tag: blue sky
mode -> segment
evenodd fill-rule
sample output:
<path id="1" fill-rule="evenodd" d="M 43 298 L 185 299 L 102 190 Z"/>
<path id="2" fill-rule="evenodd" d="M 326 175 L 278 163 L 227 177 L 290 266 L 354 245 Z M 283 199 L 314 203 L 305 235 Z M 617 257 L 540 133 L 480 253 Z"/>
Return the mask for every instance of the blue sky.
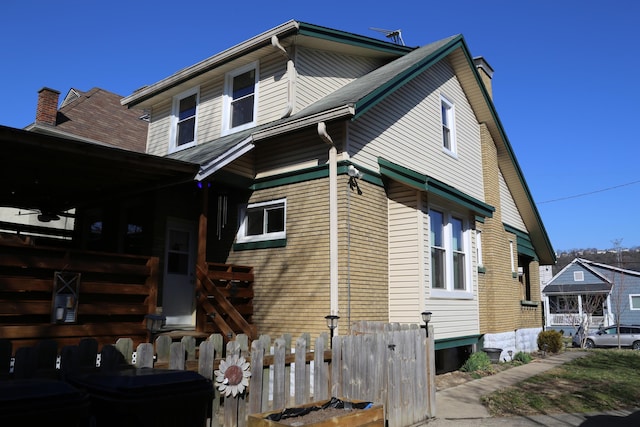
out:
<path id="1" fill-rule="evenodd" d="M 293 19 L 373 37 L 384 38 L 370 27 L 401 29 L 404 42 L 410 46 L 423 45 L 454 34 L 463 34 L 473 56 L 484 56 L 495 70 L 493 84 L 494 102 L 555 250 L 582 248 L 610 249 L 619 238 L 623 247 L 640 246 L 640 227 L 635 218 L 640 208 L 640 143 L 636 129 L 640 114 L 640 87 L 638 83 L 640 32 L 640 1 L 552 0 L 461 0 L 449 2 L 425 0 L 383 1 L 333 1 L 222 2 L 213 0 L 140 2 L 128 0 L 97 1 L 93 0 L 3 0 L 0 22 L 0 87 L 5 99 L 0 108 L 0 125 L 22 128 L 34 121 L 38 90 L 45 86 L 59 90 L 62 98 L 70 88 L 85 90 L 98 86 L 124 96 L 288 20 Z"/>

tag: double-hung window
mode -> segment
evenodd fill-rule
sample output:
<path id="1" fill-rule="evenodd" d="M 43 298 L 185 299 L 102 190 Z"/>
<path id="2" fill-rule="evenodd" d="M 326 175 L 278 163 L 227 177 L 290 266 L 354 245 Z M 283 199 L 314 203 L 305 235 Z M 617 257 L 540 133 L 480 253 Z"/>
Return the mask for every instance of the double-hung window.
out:
<path id="1" fill-rule="evenodd" d="M 255 126 L 256 122 L 257 106 L 258 72 L 258 63 L 254 62 L 231 72 L 226 75 L 223 112 L 223 133 L 227 134 L 251 127 Z"/>
<path id="2" fill-rule="evenodd" d="M 280 199 L 278 200 L 249 204 L 241 210 L 241 220 L 237 240 L 238 243 L 242 243 L 282 239 L 286 238 L 286 199 Z"/>
<path id="3" fill-rule="evenodd" d="M 470 292 L 470 246 L 469 229 L 465 220 L 460 216 L 450 212 L 430 208 L 429 212 L 430 224 L 431 266 L 431 290 Z"/>
<path id="4" fill-rule="evenodd" d="M 195 145 L 196 140 L 197 118 L 197 111 L 199 99 L 199 89 L 195 88 L 177 95 L 173 99 L 171 139 L 170 148 L 171 152 L 186 148 Z"/>
<path id="5" fill-rule="evenodd" d="M 456 153 L 456 136 L 455 127 L 454 104 L 447 99 L 442 94 L 440 98 L 441 104 L 442 137 L 442 145 L 444 150 L 454 154 Z"/>

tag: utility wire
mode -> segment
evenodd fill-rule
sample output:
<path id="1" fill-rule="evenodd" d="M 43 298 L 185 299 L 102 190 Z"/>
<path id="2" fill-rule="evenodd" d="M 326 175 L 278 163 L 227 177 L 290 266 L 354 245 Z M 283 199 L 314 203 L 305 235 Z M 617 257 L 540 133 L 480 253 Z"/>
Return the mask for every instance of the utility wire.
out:
<path id="1" fill-rule="evenodd" d="M 582 197 L 598 193 L 603 192 L 609 191 L 615 189 L 640 183 L 640 180 L 636 180 L 631 182 L 601 189 L 575 195 L 554 199 L 536 203 L 538 204 L 542 204 L 555 202 Z"/>

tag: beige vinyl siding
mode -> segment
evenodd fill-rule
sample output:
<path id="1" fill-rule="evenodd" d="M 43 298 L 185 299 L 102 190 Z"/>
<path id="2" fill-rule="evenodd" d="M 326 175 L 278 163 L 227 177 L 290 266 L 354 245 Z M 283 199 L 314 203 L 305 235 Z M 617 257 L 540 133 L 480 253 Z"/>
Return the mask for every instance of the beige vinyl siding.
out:
<path id="1" fill-rule="evenodd" d="M 428 216 L 428 206 L 429 202 L 427 198 L 422 205 L 423 217 L 423 238 L 424 252 L 427 259 L 425 273 L 426 291 L 427 297 L 425 309 L 432 312 L 432 321 L 437 339 L 453 338 L 463 336 L 479 334 L 478 276 L 477 271 L 477 260 L 475 242 L 475 233 L 471 231 L 469 256 L 471 256 L 471 287 L 473 299 L 432 298 L 430 292 L 431 273 L 430 264 L 431 257 L 430 234 L 430 224 Z"/>
<path id="2" fill-rule="evenodd" d="M 306 130 L 289 135 L 285 138 L 277 140 L 271 141 L 265 144 L 258 144 L 255 149 L 256 171 L 259 177 L 271 174 L 325 164 L 328 158 L 328 145 L 321 140 L 315 128 L 311 128 Z M 328 132 L 336 143 L 342 139 L 344 126 L 337 124 L 329 127 Z"/>
<path id="3" fill-rule="evenodd" d="M 502 173 L 499 174 L 500 196 L 500 203 L 502 210 L 502 218 L 503 222 L 521 231 L 528 231 L 520 215 L 514 200 L 510 192 Z"/>
<path id="4" fill-rule="evenodd" d="M 261 59 L 260 64 L 260 74 L 258 94 L 258 106 L 257 123 L 258 125 L 281 119 L 288 103 L 288 82 L 286 70 L 287 59 L 281 54 L 275 51 L 274 53 Z"/>
<path id="5" fill-rule="evenodd" d="M 224 85 L 224 76 L 217 75 L 200 86 L 200 103 L 198 107 L 198 138 L 197 143 L 200 144 L 208 142 L 217 138 L 221 135 L 222 123 L 222 97 Z"/>
<path id="6" fill-rule="evenodd" d="M 299 111 L 357 78 L 366 74 L 381 65 L 380 61 L 373 58 L 348 55 L 339 53 L 299 47 L 295 54 L 295 62 L 297 71 L 295 112 Z"/>
<path id="7" fill-rule="evenodd" d="M 418 191 L 391 181 L 388 188 L 389 198 L 388 202 L 389 222 L 389 322 L 414 323 L 420 319 L 419 315 L 423 306 L 424 292 L 423 262 L 424 262 L 421 216 L 418 206 L 420 195 Z"/>
<path id="8" fill-rule="evenodd" d="M 171 116 L 172 100 L 170 99 L 153 107 L 150 118 L 150 120 L 147 141 L 147 153 L 150 154 L 160 156 L 165 156 L 168 152 L 171 124 Z"/>
<path id="9" fill-rule="evenodd" d="M 275 53 L 262 58 L 259 64 L 258 104 L 257 123 L 261 124 L 279 119 L 287 106 L 288 86 L 286 71 L 286 59 L 281 55 Z M 197 144 L 207 143 L 220 137 L 222 130 L 223 97 L 225 80 L 225 75 L 222 73 L 217 75 L 213 74 L 205 81 L 200 82 L 197 124 Z M 163 156 L 168 154 L 171 130 L 171 119 L 173 96 L 167 95 L 168 99 L 153 106 L 148 139 L 148 153 Z M 198 85 L 194 82 L 193 88 Z"/>
<path id="10" fill-rule="evenodd" d="M 420 312 L 426 309 L 434 314 L 433 323 L 439 338 L 449 338 L 477 334 L 479 330 L 479 322 L 477 292 L 477 261 L 475 251 L 475 238 L 472 231 L 470 242 L 471 247 L 467 254 L 471 257 L 471 277 L 473 299 L 431 298 L 429 288 L 431 279 L 430 258 L 429 225 L 427 195 L 392 181 L 388 186 L 389 232 L 389 322 L 415 323 L 420 321 Z"/>
<path id="11" fill-rule="evenodd" d="M 453 72 L 446 62 L 440 62 L 394 93 L 351 124 L 348 150 L 356 163 L 377 170 L 377 160 L 379 156 L 442 181 L 471 196 L 480 200 L 484 200 L 479 126 L 462 89 Z M 453 102 L 455 107 L 455 123 L 457 146 L 457 159 L 443 151 L 442 145 L 441 114 L 440 99 L 441 93 Z"/>

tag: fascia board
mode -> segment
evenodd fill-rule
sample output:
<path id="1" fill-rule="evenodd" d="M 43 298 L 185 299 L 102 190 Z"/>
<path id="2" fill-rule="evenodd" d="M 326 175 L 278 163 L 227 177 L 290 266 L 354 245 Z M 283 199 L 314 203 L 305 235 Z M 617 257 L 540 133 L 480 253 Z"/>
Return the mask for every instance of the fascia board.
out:
<path id="1" fill-rule="evenodd" d="M 299 25 L 297 21 L 291 20 L 279 26 L 258 35 L 246 41 L 232 47 L 222 52 L 184 69 L 154 84 L 145 87 L 122 99 L 120 103 L 130 108 L 162 92 L 230 61 L 262 47 L 271 44 L 271 37 L 275 35 L 279 38 L 298 31 Z"/>

